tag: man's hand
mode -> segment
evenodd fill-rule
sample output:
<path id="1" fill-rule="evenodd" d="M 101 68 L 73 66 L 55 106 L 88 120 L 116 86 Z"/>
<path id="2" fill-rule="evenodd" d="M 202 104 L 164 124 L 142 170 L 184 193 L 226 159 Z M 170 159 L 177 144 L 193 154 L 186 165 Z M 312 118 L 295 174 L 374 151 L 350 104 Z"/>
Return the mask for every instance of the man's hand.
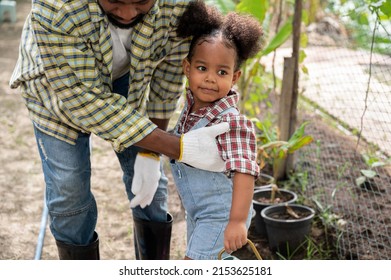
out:
<path id="1" fill-rule="evenodd" d="M 133 178 L 131 191 L 135 196 L 130 203 L 130 207 L 133 208 L 139 205 L 142 209 L 149 205 L 152 201 L 158 186 L 159 180 L 161 176 L 160 167 L 160 158 L 157 154 L 151 153 L 147 153 L 139 152 L 136 158 L 134 168 L 134 174 Z"/>
<path id="2" fill-rule="evenodd" d="M 182 135 L 181 140 L 181 152 L 179 161 L 200 169 L 216 172 L 221 172 L 225 170 L 225 164 L 220 155 L 219 154 L 215 137 L 230 130 L 228 123 L 221 123 L 210 127 L 205 127 L 190 131 Z"/>

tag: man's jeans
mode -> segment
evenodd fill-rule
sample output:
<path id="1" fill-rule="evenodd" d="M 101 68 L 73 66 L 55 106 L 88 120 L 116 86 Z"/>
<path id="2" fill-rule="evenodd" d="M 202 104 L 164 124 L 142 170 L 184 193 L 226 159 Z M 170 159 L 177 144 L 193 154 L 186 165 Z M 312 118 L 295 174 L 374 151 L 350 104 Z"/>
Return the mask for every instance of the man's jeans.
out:
<path id="1" fill-rule="evenodd" d="M 50 220 L 50 229 L 55 239 L 59 241 L 76 245 L 87 245 L 92 242 L 98 215 L 96 203 L 91 189 L 90 134 L 79 133 L 76 145 L 72 145 L 44 133 L 35 126 L 34 127 L 35 133 L 39 151 L 41 157 L 44 176 L 46 187 L 46 201 L 49 212 Z M 167 179 L 164 173 L 161 165 L 161 176 L 158 188 L 151 204 L 143 209 L 139 207 L 132 209 L 133 216 L 141 219 L 162 222 L 167 222 Z M 117 154 L 123 173 L 123 180 L 129 200 L 135 197 L 131 191 L 131 187 L 134 170 L 134 164 L 138 149 L 137 147 L 131 146 L 123 152 Z M 106 188 L 112 188 L 113 186 L 107 184 Z M 115 204 L 116 200 L 111 202 Z M 131 221 L 123 221 L 126 223 Z"/>

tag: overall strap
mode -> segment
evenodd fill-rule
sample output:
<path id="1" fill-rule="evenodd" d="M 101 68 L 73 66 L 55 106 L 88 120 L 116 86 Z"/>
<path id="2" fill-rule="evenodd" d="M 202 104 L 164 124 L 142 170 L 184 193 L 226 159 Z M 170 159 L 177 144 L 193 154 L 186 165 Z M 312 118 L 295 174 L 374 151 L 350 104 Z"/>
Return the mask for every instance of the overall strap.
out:
<path id="1" fill-rule="evenodd" d="M 205 127 L 210 121 L 205 117 L 201 119 L 191 128 L 191 130 L 201 128 L 201 127 Z M 238 115 L 239 113 L 237 109 L 233 107 L 231 107 L 226 109 L 219 114 L 219 116 L 225 115 L 229 113 L 234 113 L 232 114 Z"/>

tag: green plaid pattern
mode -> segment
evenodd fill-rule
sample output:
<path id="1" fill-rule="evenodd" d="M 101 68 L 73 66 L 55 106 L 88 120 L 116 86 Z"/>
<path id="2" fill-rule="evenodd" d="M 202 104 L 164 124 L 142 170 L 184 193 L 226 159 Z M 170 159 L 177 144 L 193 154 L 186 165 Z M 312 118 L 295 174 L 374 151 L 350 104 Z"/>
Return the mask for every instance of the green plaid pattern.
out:
<path id="1" fill-rule="evenodd" d="M 38 0 L 33 3 L 32 10 L 27 19 L 23 29 L 18 61 L 10 82 L 12 88 L 20 88 L 31 118 L 39 129 L 46 133 L 71 144 L 75 143 L 79 131 L 93 133 L 106 140 L 111 142 L 115 151 L 121 151 L 142 139 L 157 127 L 146 118 L 170 118 L 175 110 L 178 99 L 183 92 L 184 78 L 182 71 L 182 60 L 187 54 L 190 41 L 177 38 L 175 30 L 176 24 L 189 0 L 157 0 L 154 6 L 144 18 L 143 22 L 133 28 L 131 50 L 130 81 L 129 95 L 127 100 L 120 95 L 112 93 L 112 44 L 108 21 L 95 0 L 56 1 Z"/>

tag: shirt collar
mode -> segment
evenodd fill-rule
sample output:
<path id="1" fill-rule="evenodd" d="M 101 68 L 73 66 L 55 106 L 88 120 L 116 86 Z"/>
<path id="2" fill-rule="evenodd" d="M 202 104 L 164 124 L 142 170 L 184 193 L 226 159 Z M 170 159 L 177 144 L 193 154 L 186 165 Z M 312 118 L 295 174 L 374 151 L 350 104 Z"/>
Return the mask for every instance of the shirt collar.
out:
<path id="1" fill-rule="evenodd" d="M 232 89 L 231 89 L 227 96 L 224 97 L 220 99 L 214 103 L 206 107 L 200 109 L 195 112 L 191 113 L 191 114 L 203 116 L 204 115 L 207 119 L 211 120 L 215 118 L 216 116 L 216 109 L 218 113 L 220 113 L 228 108 L 233 107 L 237 108 L 237 104 L 239 100 L 239 94 L 236 90 Z M 190 109 L 191 107 L 194 103 L 194 99 L 190 89 L 187 89 L 187 93 L 186 97 L 187 97 L 188 108 Z"/>

